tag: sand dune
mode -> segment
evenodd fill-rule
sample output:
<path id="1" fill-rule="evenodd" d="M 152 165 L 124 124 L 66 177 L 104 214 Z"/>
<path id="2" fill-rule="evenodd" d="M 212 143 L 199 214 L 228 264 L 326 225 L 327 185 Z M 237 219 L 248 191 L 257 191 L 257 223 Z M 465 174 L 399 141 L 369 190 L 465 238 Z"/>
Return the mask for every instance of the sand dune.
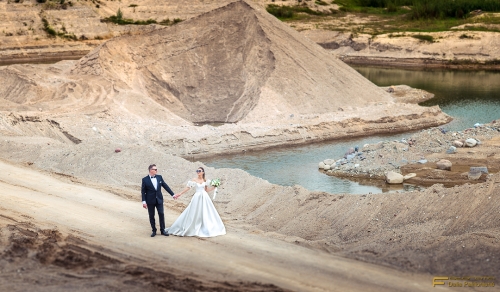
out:
<path id="1" fill-rule="evenodd" d="M 1 217 L 2 224 L 9 224 L 11 233 L 20 230 L 17 238 L 33 239 L 31 244 L 10 238 L 4 247 L 2 257 L 9 256 L 10 262 L 1 261 L 1 285 L 11 291 L 21 291 L 34 285 L 42 291 L 49 288 L 53 291 L 63 291 L 70 288 L 90 290 L 115 287 L 112 280 L 116 281 L 121 277 L 132 278 L 123 266 L 150 268 L 157 272 L 169 273 L 170 279 L 156 279 L 166 281 L 181 277 L 201 281 L 203 285 L 228 289 L 232 286 L 223 286 L 226 281 L 233 285 L 232 289 L 240 291 L 277 291 L 281 289 L 296 291 L 341 291 L 352 290 L 375 291 L 400 291 L 409 286 L 416 287 L 415 291 L 426 291 L 428 277 L 424 275 L 408 275 L 398 271 L 343 258 L 306 248 L 299 245 L 263 236 L 224 215 L 229 235 L 208 239 L 186 238 L 171 236 L 150 238 L 147 215 L 139 203 L 108 192 L 78 184 L 65 182 L 55 177 L 17 166 L 0 162 L 0 197 L 2 213 L 10 215 Z M 53 252 L 35 248 L 34 238 L 45 236 L 51 230 L 60 237 Z M 135 285 L 123 281 L 118 285 L 123 289 L 150 288 L 151 280 Z M 167 224 L 173 222 L 179 213 L 169 209 L 166 213 Z M 12 256 L 16 249 L 28 249 L 29 253 L 18 257 Z M 115 271 L 104 275 L 93 274 L 92 268 Z M 48 274 L 55 278 L 55 283 L 40 282 Z M 24 272 L 13 279 L 9 279 L 21 266 Z M 179 291 L 189 291 L 189 280 L 183 290 L 179 285 Z M 68 279 L 72 274 L 76 274 L 77 283 Z M 25 264 L 35 262 L 36 269 Z M 66 276 L 61 277 L 64 268 Z M 101 261 L 95 260 L 99 254 Z M 22 274 L 30 280 L 25 281 Z M 243 283 L 248 283 L 248 290 Z"/>

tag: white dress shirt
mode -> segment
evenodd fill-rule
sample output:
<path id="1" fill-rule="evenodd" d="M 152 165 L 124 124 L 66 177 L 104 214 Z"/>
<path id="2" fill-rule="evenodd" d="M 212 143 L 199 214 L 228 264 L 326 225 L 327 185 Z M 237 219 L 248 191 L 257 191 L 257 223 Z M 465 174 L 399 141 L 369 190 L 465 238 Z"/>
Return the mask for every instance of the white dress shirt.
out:
<path id="1" fill-rule="evenodd" d="M 150 176 L 151 182 L 152 182 L 155 189 L 156 190 L 157 190 L 158 184 L 156 177 L 157 176 L 153 177 Z M 146 204 L 146 201 L 141 202 L 144 204 Z"/>

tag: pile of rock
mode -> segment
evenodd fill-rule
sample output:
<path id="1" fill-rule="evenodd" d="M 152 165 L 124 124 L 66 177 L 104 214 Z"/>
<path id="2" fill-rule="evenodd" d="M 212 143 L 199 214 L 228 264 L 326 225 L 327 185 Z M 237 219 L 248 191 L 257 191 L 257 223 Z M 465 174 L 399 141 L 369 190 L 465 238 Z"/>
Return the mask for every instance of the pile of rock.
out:
<path id="1" fill-rule="evenodd" d="M 468 147 L 475 147 L 481 144 L 481 140 L 488 140 L 496 136 L 500 135 L 500 122 L 494 121 L 488 125 L 477 124 L 472 128 L 466 129 L 462 131 L 451 132 L 442 127 L 439 127 L 423 130 L 407 138 L 393 141 L 384 141 L 374 144 L 367 144 L 360 148 L 356 146 L 349 149 L 341 159 L 326 159 L 318 163 L 318 168 L 325 171 L 327 175 L 343 177 L 376 178 L 388 181 L 394 181 L 386 176 L 391 172 L 401 174 L 400 167 L 405 165 L 418 163 L 425 164 L 431 162 L 438 162 L 439 159 L 425 156 L 434 153 L 443 153 L 452 154 L 457 152 L 457 148 Z M 439 164 L 440 169 L 451 169 L 451 162 L 442 160 Z M 396 181 L 401 180 L 399 177 Z"/>

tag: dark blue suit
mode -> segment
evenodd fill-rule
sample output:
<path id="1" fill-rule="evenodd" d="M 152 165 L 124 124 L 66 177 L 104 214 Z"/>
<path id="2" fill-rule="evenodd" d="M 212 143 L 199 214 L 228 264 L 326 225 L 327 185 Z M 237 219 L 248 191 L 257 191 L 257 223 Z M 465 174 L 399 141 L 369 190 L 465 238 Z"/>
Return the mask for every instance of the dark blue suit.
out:
<path id="1" fill-rule="evenodd" d="M 153 233 L 156 233 L 155 217 L 155 213 L 154 209 L 156 208 L 158 212 L 160 223 L 160 228 L 163 233 L 165 226 L 164 214 L 163 201 L 163 196 L 161 190 L 162 186 L 172 197 L 174 194 L 167 184 L 164 181 L 161 175 L 156 175 L 157 183 L 157 189 L 155 189 L 152 181 L 149 175 L 142 179 L 142 184 L 141 188 L 142 200 L 146 202 L 149 215 L 149 218 Z"/>

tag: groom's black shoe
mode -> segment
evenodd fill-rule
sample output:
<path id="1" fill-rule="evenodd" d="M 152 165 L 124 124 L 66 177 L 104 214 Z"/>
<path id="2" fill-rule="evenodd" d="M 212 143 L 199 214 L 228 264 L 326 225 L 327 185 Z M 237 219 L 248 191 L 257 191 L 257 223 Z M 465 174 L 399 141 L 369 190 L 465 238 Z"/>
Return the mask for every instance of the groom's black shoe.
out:
<path id="1" fill-rule="evenodd" d="M 157 232 L 152 232 L 151 237 L 155 237 L 156 233 Z"/>
<path id="2" fill-rule="evenodd" d="M 166 231 L 162 230 L 161 233 L 161 234 L 165 236 L 169 236 L 169 235 Z"/>

